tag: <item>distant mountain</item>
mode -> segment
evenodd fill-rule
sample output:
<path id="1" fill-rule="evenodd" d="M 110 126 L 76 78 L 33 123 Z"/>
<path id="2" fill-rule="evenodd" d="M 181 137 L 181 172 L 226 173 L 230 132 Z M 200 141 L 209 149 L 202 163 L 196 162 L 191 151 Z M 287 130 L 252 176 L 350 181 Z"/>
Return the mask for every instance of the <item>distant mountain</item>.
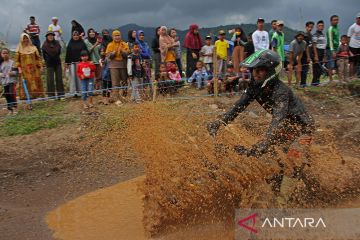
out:
<path id="1" fill-rule="evenodd" d="M 128 36 L 128 30 L 143 30 L 145 34 L 145 38 L 150 44 L 155 35 L 155 27 L 144 27 L 134 24 L 128 24 L 118 28 L 121 32 L 124 40 L 127 40 Z M 210 35 L 215 36 L 219 30 L 223 29 L 228 33 L 228 31 L 228 30 L 233 29 L 239 25 L 224 25 L 226 26 L 221 26 L 205 28 L 200 28 L 199 30 L 202 37 L 204 39 L 206 35 Z M 292 29 L 285 26 L 284 30 L 285 36 L 285 42 L 288 43 L 293 40 L 297 30 Z M 246 34 L 253 32 L 257 29 L 255 24 L 242 24 L 240 25 Z M 177 29 L 177 33 L 180 38 L 180 40 L 182 43 L 188 30 L 181 30 Z M 264 25 L 267 31 L 271 29 L 270 23 Z M 227 39 L 230 39 L 230 35 L 228 34 Z"/>

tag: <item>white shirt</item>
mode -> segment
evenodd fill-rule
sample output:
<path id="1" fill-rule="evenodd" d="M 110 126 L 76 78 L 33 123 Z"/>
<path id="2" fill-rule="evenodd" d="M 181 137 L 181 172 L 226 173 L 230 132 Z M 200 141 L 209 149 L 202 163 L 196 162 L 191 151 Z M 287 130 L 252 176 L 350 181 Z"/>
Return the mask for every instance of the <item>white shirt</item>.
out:
<path id="1" fill-rule="evenodd" d="M 264 31 L 261 31 L 257 30 L 252 34 L 252 38 L 254 46 L 255 51 L 266 49 L 269 49 L 269 44 L 270 44 L 269 40 L 269 36 L 268 32 Z"/>
<path id="2" fill-rule="evenodd" d="M 54 24 L 50 24 L 48 28 L 48 31 L 53 31 L 55 34 L 55 40 L 59 41 L 63 40 L 61 38 L 62 30 L 61 26 L 57 24 L 56 27 Z"/>
<path id="3" fill-rule="evenodd" d="M 204 45 L 201 49 L 200 53 L 201 52 L 203 54 L 213 54 L 213 50 L 214 46 L 213 45 L 207 46 L 209 45 Z M 207 63 L 213 63 L 213 57 L 211 56 L 204 56 L 203 58 L 203 62 L 206 64 Z"/>
<path id="4" fill-rule="evenodd" d="M 349 27 L 347 36 L 350 37 L 350 41 L 349 46 L 353 48 L 360 48 L 360 25 L 358 25 L 355 23 Z"/>

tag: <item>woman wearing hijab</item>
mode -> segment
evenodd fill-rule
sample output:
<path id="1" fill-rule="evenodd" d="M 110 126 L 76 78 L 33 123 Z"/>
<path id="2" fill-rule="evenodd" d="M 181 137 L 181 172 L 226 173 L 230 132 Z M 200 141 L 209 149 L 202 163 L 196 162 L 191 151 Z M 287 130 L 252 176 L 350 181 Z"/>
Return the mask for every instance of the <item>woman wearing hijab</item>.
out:
<path id="1" fill-rule="evenodd" d="M 127 72 L 127 57 L 130 51 L 128 44 L 122 40 L 121 36 L 121 32 L 119 30 L 115 30 L 112 34 L 113 41 L 108 44 L 106 51 L 106 57 L 110 60 L 109 63 L 110 74 L 113 88 L 112 94 L 117 105 L 121 105 L 120 97 L 119 92 L 119 87 L 124 88 L 122 93 L 123 97 L 127 97 L 127 88 L 128 84 L 127 77 L 128 79 Z"/>
<path id="2" fill-rule="evenodd" d="M 161 57 L 161 62 L 166 63 L 174 63 L 176 62 L 176 58 L 175 47 L 177 47 L 178 46 L 174 39 L 168 35 L 167 27 L 166 26 L 162 26 L 161 28 L 160 26 L 160 34 L 159 41 Z"/>
<path id="3" fill-rule="evenodd" d="M 112 38 L 108 30 L 107 29 L 103 29 L 102 32 L 102 51 L 104 51 L 104 53 L 105 53 L 107 45 L 112 41 Z"/>
<path id="4" fill-rule="evenodd" d="M 144 32 L 143 30 L 139 30 L 138 32 L 137 30 L 136 41 L 139 45 L 140 49 L 140 54 L 145 64 L 145 68 L 146 76 L 144 80 L 144 83 L 150 83 L 151 81 L 151 51 L 149 46 L 147 42 L 145 41 L 144 40 L 145 37 Z"/>
<path id="5" fill-rule="evenodd" d="M 87 36 L 88 36 L 84 41 L 85 44 L 90 55 L 90 59 L 96 67 L 95 76 L 95 89 L 98 90 L 101 88 L 101 69 L 100 65 L 101 55 L 100 55 L 102 39 L 98 38 L 97 34 L 93 28 L 89 28 L 87 32 Z"/>
<path id="6" fill-rule="evenodd" d="M 42 97 L 44 93 L 43 84 L 41 78 L 41 72 L 42 68 L 41 59 L 39 53 L 37 49 L 31 42 L 29 35 L 25 33 L 22 33 L 20 39 L 20 41 L 16 49 L 15 64 L 18 69 L 19 73 L 26 82 L 27 89 L 31 99 L 36 99 L 34 98 Z M 26 96 L 23 85 L 22 81 L 19 81 L 19 95 L 21 100 L 25 100 Z M 30 110 L 32 105 L 29 105 Z"/>
<path id="7" fill-rule="evenodd" d="M 85 34 L 84 27 L 83 29 L 82 25 L 75 20 L 72 20 L 71 22 L 72 26 L 71 33 L 75 32 L 74 31 L 78 32 L 81 37 L 83 37 Z"/>
<path id="8" fill-rule="evenodd" d="M 136 41 L 136 37 L 137 33 L 135 30 L 129 30 L 128 33 L 128 41 L 127 43 L 129 47 L 130 51 L 132 51 L 133 45 Z"/>
<path id="9" fill-rule="evenodd" d="M 193 73 L 196 69 L 196 63 L 199 59 L 200 56 L 199 53 L 203 44 L 199 33 L 199 29 L 198 25 L 194 24 L 193 24 L 189 26 L 189 31 L 186 35 L 184 41 L 183 47 L 187 49 L 187 61 L 186 74 L 188 78 L 192 76 Z"/>
<path id="10" fill-rule="evenodd" d="M 55 38 L 55 33 L 51 31 L 48 31 L 45 36 L 46 38 L 42 46 L 42 51 L 46 66 L 47 72 L 47 88 L 48 96 L 55 96 L 57 92 L 58 97 L 64 95 L 64 86 L 62 76 L 62 69 L 60 56 L 61 54 L 61 46 L 59 42 Z M 55 81 L 53 80 L 55 75 Z"/>
<path id="11" fill-rule="evenodd" d="M 232 42 L 233 40 L 234 46 L 234 47 L 232 55 L 232 60 L 234 68 L 234 72 L 238 74 L 240 73 L 240 62 L 241 62 L 245 59 L 244 48 L 245 45 L 247 41 L 247 38 L 245 33 L 242 29 L 241 27 L 237 27 L 232 31 L 230 32 L 234 34 L 233 35 L 231 39 Z"/>
<path id="12" fill-rule="evenodd" d="M 155 79 L 158 80 L 160 76 L 160 60 L 161 62 L 160 49 L 159 41 L 160 33 L 160 27 L 157 27 L 155 31 L 155 36 L 152 42 L 151 49 L 152 47 L 153 55 L 155 70 Z"/>
<path id="13" fill-rule="evenodd" d="M 77 68 L 77 64 L 81 61 L 80 60 L 81 51 L 86 50 L 87 52 L 87 48 L 84 42 L 81 38 L 79 32 L 75 31 L 72 34 L 72 38 L 69 42 L 67 46 L 65 59 L 66 69 L 70 69 L 70 94 L 74 94 L 74 96 L 80 96 L 81 94 L 81 85 L 76 73 Z"/>

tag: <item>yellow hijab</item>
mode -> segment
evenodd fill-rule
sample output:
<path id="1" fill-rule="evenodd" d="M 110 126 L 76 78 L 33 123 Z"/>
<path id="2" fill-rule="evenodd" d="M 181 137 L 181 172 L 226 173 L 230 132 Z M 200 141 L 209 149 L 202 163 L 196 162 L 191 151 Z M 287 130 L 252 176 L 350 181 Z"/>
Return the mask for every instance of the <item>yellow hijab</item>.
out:
<path id="1" fill-rule="evenodd" d="M 18 45 L 16 49 L 17 54 L 18 53 L 25 54 L 31 54 L 37 51 L 37 49 L 32 43 L 30 38 L 28 34 L 24 33 L 22 33 L 20 37 L 20 40 Z M 24 45 L 24 37 L 27 37 L 29 40 L 29 42 L 27 46 Z"/>
<path id="2" fill-rule="evenodd" d="M 121 40 L 119 42 L 115 42 L 113 39 L 113 41 L 109 43 L 106 49 L 106 54 L 113 52 L 115 52 L 115 56 L 114 60 L 118 61 L 122 61 L 123 59 L 122 55 L 120 54 L 120 50 L 125 52 L 129 52 L 130 50 L 128 46 L 125 42 Z M 116 30 L 112 33 L 113 38 L 115 37 L 113 36 L 121 35 L 120 31 Z"/>

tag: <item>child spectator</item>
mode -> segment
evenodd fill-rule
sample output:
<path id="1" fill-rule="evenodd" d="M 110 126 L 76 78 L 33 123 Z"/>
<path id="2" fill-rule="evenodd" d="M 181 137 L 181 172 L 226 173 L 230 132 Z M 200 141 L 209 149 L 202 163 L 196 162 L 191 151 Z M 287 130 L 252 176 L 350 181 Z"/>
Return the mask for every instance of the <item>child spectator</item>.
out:
<path id="1" fill-rule="evenodd" d="M 93 106 L 93 99 L 92 99 L 94 87 L 94 82 L 96 67 L 93 63 L 89 61 L 89 55 L 87 51 L 83 50 L 80 55 L 82 61 L 78 64 L 77 69 L 77 75 L 81 82 L 82 98 L 84 102 L 84 107 L 85 109 L 92 108 Z"/>
<path id="2" fill-rule="evenodd" d="M 339 79 L 341 83 L 346 82 L 348 81 L 349 73 L 349 57 L 353 55 L 352 54 L 350 51 L 348 44 L 348 39 L 347 35 L 342 35 L 340 40 L 341 42 L 338 48 L 337 52 L 337 56 L 338 60 L 337 61 L 338 69 Z"/>
<path id="3" fill-rule="evenodd" d="M 196 64 L 196 69 L 192 75 L 187 82 L 192 83 L 196 81 L 197 85 L 197 89 L 199 90 L 203 88 L 208 80 L 209 80 L 209 75 L 204 66 L 202 61 L 198 61 Z"/>
<path id="4" fill-rule="evenodd" d="M 231 93 L 230 94 L 231 97 L 234 94 L 232 93 L 237 91 L 236 86 L 237 86 L 239 82 L 239 78 L 238 74 L 234 71 L 234 67 L 232 64 L 228 64 L 226 73 L 224 77 L 224 88 L 225 92 Z"/>
<path id="5" fill-rule="evenodd" d="M 140 48 L 139 43 L 135 42 L 134 41 L 133 46 L 132 53 L 128 56 L 127 69 L 130 82 L 132 88 L 131 99 L 134 102 L 139 103 L 141 102 L 140 91 L 138 91 L 142 88 L 143 82 L 145 75 L 144 63 L 142 58 L 140 54 Z"/>
<path id="6" fill-rule="evenodd" d="M 181 76 L 179 71 L 178 70 L 176 65 L 174 64 L 173 63 L 170 67 L 170 71 L 168 73 L 169 79 L 174 81 L 179 82 L 181 81 Z"/>
<path id="7" fill-rule="evenodd" d="M 225 36 L 226 34 L 224 30 L 220 30 L 219 33 L 219 41 L 218 39 L 215 43 L 217 57 L 218 63 L 218 74 L 221 75 L 225 73 L 225 68 L 228 56 L 229 43 L 225 40 Z"/>
<path id="8" fill-rule="evenodd" d="M 206 36 L 205 41 L 205 45 L 201 48 L 200 52 L 200 56 L 204 57 L 203 58 L 203 61 L 208 72 L 214 73 L 213 72 L 213 51 L 214 45 L 212 45 L 212 40 L 211 36 Z"/>
<path id="9" fill-rule="evenodd" d="M 8 114 L 11 115 L 16 115 L 17 113 L 16 85 L 18 73 L 13 60 L 10 59 L 10 50 L 6 48 L 5 48 L 1 50 L 1 57 L 3 61 L 2 62 L 0 66 L 0 85 L 2 85 L 4 90 L 4 95 L 6 99 L 7 103 L 7 108 L 9 112 Z"/>

